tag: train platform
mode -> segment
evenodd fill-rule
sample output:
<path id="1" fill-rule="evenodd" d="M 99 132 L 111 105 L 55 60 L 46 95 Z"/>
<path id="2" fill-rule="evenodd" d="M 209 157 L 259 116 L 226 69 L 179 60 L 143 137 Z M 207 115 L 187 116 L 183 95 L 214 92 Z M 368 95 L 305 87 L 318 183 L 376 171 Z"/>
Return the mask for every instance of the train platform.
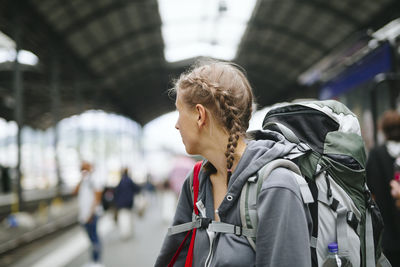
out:
<path id="1" fill-rule="evenodd" d="M 77 206 L 76 199 L 72 198 L 67 201 L 63 201 L 62 198 L 54 197 L 52 201 L 45 200 L 43 197 L 38 203 L 38 208 L 33 211 L 26 210 L 22 212 L 6 213 L 3 211 L 1 212 L 0 235 L 0 259 L 2 259 L 1 255 L 7 255 L 8 252 L 21 246 L 25 245 L 71 225 L 76 224 L 78 211 Z M 3 208 L 9 208 L 5 202 L 1 202 Z M 33 200 L 31 200 L 28 204 L 32 204 Z"/>
<path id="2" fill-rule="evenodd" d="M 167 231 L 168 224 L 161 217 L 161 200 L 155 196 L 148 203 L 146 211 L 142 217 L 139 217 L 137 213 L 133 212 L 133 234 L 131 238 L 127 239 L 122 239 L 120 235 L 118 227 L 115 221 L 113 212 L 106 212 L 99 221 L 98 226 L 99 235 L 102 242 L 103 251 L 102 256 L 102 266 L 110 267 L 115 266 L 123 267 L 126 266 L 153 266 L 158 253 L 161 247 L 163 239 Z M 56 233 L 51 234 L 32 243 L 10 251 L 4 254 L 0 255 L 0 266 L 21 267 L 57 267 L 83 267 L 90 266 L 90 242 L 84 230 L 79 224 L 75 223 Z M 76 203 L 71 202 L 63 208 L 64 216 L 71 216 L 74 204 Z M 66 212 L 69 208 L 70 212 Z"/>

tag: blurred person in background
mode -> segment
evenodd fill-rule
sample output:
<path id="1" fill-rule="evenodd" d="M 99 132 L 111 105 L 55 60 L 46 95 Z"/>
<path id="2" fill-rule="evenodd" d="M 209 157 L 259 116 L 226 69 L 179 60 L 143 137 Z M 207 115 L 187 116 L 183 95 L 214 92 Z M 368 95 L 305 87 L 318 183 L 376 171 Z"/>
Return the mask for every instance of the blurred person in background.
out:
<path id="1" fill-rule="evenodd" d="M 1 179 L 2 191 L 3 193 L 7 193 L 11 192 L 11 178 L 9 174 L 9 168 L 7 167 L 1 166 L 1 170 L 0 173 Z"/>
<path id="2" fill-rule="evenodd" d="M 115 203 L 117 210 L 117 220 L 120 233 L 122 239 L 127 239 L 131 237 L 132 231 L 132 209 L 134 205 L 134 201 L 135 195 L 139 193 L 141 189 L 140 186 L 135 183 L 129 175 L 127 168 L 123 168 L 122 171 L 121 179 L 115 190 L 114 197 Z"/>
<path id="3" fill-rule="evenodd" d="M 177 156 L 174 160 L 172 169 L 169 175 L 170 186 L 173 191 L 175 192 L 177 198 L 179 196 L 182 186 L 186 178 L 187 173 L 189 173 L 192 169 L 195 163 L 195 162 L 192 158 L 182 155 L 181 156 Z"/>
<path id="4" fill-rule="evenodd" d="M 81 163 L 81 180 L 75 189 L 73 194 L 77 194 L 78 198 L 79 210 L 78 221 L 82 224 L 86 231 L 90 240 L 92 248 L 92 262 L 87 266 L 104 266 L 100 263 L 101 261 L 101 251 L 102 249 L 100 240 L 97 231 L 97 223 L 102 211 L 101 202 L 102 189 L 99 183 L 95 179 L 93 175 L 93 165 L 85 161 Z"/>
<path id="5" fill-rule="evenodd" d="M 400 182 L 396 180 L 392 180 L 390 183 L 391 189 L 391 193 L 396 202 L 396 206 L 399 210 L 400 208 Z"/>
<path id="6" fill-rule="evenodd" d="M 149 172 L 146 177 L 146 181 L 142 187 L 142 192 L 143 198 L 149 206 L 153 205 L 156 200 L 156 186 L 153 182 L 152 176 Z"/>
<path id="7" fill-rule="evenodd" d="M 176 207 L 177 200 L 176 195 L 171 186 L 171 183 L 169 178 L 168 178 L 164 180 L 160 186 L 161 202 L 161 216 L 163 223 L 168 224 L 168 225 L 172 222 L 174 214 Z"/>
<path id="8" fill-rule="evenodd" d="M 394 181 L 396 169 L 396 159 L 400 159 L 400 114 L 392 109 L 384 113 L 380 122 L 380 127 L 384 134 L 386 140 L 384 144 L 375 147 L 370 151 L 366 167 L 367 181 L 369 187 L 381 211 L 384 222 L 384 231 L 382 241 L 382 245 L 386 256 L 393 266 L 400 266 L 400 200 L 400 196 L 397 192 L 398 181 Z M 399 205 L 396 207 L 396 200 Z"/>
<path id="9" fill-rule="evenodd" d="M 161 207 L 162 211 L 162 219 L 165 224 L 171 224 L 173 217 L 177 204 L 178 198 L 187 175 L 192 169 L 195 163 L 195 162 L 192 158 L 182 155 L 175 157 L 173 162 L 172 167 L 167 180 L 165 180 L 161 186 L 162 198 L 162 203 Z"/>

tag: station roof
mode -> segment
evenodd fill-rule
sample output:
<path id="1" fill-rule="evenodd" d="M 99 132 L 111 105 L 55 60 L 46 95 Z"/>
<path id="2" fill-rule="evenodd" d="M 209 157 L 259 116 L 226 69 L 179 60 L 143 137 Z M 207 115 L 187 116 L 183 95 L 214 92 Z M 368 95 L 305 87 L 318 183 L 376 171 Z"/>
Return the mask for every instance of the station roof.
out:
<path id="1" fill-rule="evenodd" d="M 32 52 L 39 57 L 39 65 L 34 67 L 23 66 L 24 110 L 24 120 L 27 125 L 43 129 L 54 124 L 53 114 L 58 110 L 52 107 L 52 96 L 59 88 L 60 102 L 55 103 L 59 108 L 59 119 L 90 109 L 99 109 L 124 115 L 142 124 L 164 113 L 174 109 L 174 105 L 166 93 L 172 79 L 194 62 L 195 57 L 172 63 L 165 60 L 165 42 L 162 33 L 163 22 L 160 15 L 159 4 L 156 0 L 106 0 L 88 1 L 18 0 L 12 1 L 0 0 L 0 31 L 20 42 L 19 48 Z M 354 36 L 366 33 L 368 29 L 376 30 L 400 15 L 400 0 L 333 1 L 311 0 L 306 1 L 272 0 L 258 0 L 253 11 L 239 45 L 234 61 L 245 68 L 260 106 L 301 96 L 305 97 L 316 96 L 316 92 L 298 83 L 301 74 L 341 44 Z M 14 118 L 13 63 L 0 64 L 0 117 L 10 120 Z"/>

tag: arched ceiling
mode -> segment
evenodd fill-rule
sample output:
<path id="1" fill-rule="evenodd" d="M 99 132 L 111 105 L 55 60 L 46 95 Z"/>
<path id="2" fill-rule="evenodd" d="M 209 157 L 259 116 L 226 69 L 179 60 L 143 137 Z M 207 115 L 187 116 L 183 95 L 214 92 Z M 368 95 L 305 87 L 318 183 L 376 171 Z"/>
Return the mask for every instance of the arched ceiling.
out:
<path id="1" fill-rule="evenodd" d="M 133 119 L 142 124 L 174 108 L 173 103 L 166 94 L 169 81 L 196 59 L 190 59 L 174 64 L 166 62 L 164 55 L 164 43 L 161 31 L 162 22 L 157 0 L 99 0 L 95 1 L 75 0 L 16 0 L 12 1 L 0 0 L 0 31 L 15 39 L 20 35 L 20 48 L 36 53 L 40 61 L 39 67 L 25 69 L 23 73 L 24 103 L 24 123 L 34 127 L 45 128 L 54 123 L 51 96 L 54 85 L 60 90 L 59 119 L 93 108 L 119 113 Z M 376 30 L 395 18 L 400 17 L 400 0 L 333 1 L 311 0 L 306 1 L 286 0 L 258 0 L 234 60 L 246 69 L 251 83 L 254 87 L 258 103 L 262 106 L 299 96 L 316 96 L 314 90 L 298 85 L 298 76 L 352 36 L 365 34 L 368 29 Z M 14 118 L 13 105 L 14 101 L 12 64 L 0 64 L 0 117 L 10 120 Z"/>

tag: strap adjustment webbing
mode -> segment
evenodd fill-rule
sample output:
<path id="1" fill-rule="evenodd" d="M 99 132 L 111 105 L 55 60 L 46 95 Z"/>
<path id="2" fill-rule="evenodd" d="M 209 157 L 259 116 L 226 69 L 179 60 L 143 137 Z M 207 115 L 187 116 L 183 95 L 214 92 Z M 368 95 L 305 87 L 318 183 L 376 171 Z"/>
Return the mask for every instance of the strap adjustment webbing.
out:
<path id="1" fill-rule="evenodd" d="M 347 214 L 346 218 L 347 222 L 354 230 L 358 235 L 359 233 L 359 221 L 356 216 L 352 211 L 348 211 Z"/>
<path id="2" fill-rule="evenodd" d="M 168 235 L 174 235 L 180 233 L 189 231 L 196 228 L 200 228 L 201 226 L 202 221 L 200 216 L 196 216 L 197 218 L 190 222 L 177 225 L 169 227 L 168 230 Z"/>
<path id="3" fill-rule="evenodd" d="M 250 229 L 243 227 L 231 224 L 220 222 L 214 221 L 208 226 L 208 230 L 211 231 L 218 233 L 223 233 L 234 234 L 238 236 L 245 236 L 251 238 L 256 236 L 256 230 L 254 229 Z"/>
<path id="4" fill-rule="evenodd" d="M 307 182 L 306 181 L 301 175 L 295 174 L 296 180 L 299 186 L 301 195 L 304 203 L 308 204 L 314 202 L 314 199 L 311 192 Z"/>
<path id="5" fill-rule="evenodd" d="M 339 247 L 339 255 L 342 256 L 347 257 L 349 256 L 348 243 L 348 236 L 346 227 L 347 221 L 347 216 L 348 212 L 347 208 L 343 206 L 337 200 L 337 206 L 335 210 L 337 214 L 337 230 L 336 228 L 337 235 L 337 239 Z M 319 201 L 332 208 L 331 206 L 332 206 L 334 198 L 332 198 L 328 199 L 326 193 L 319 191 L 318 196 L 318 201 Z"/>
<path id="6" fill-rule="evenodd" d="M 372 224 L 371 213 L 369 209 L 367 207 L 366 214 L 366 227 L 365 231 L 366 241 L 366 267 L 370 267 L 375 266 L 375 252 L 373 236 L 373 228 Z"/>
<path id="7" fill-rule="evenodd" d="M 189 231 L 193 229 L 198 228 L 207 229 L 209 225 L 212 221 L 210 218 L 203 217 L 196 215 L 194 215 L 192 221 L 190 222 L 177 225 L 169 227 L 168 230 L 168 235 L 174 235 L 180 233 Z"/>

